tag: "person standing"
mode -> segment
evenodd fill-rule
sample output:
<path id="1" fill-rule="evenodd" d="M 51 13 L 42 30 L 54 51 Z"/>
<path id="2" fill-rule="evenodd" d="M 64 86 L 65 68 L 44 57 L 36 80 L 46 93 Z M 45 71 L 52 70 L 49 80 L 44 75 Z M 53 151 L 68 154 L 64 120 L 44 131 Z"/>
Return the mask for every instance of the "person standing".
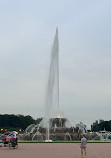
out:
<path id="1" fill-rule="evenodd" d="M 84 133 L 81 140 L 81 145 L 80 146 L 81 150 L 81 154 L 82 158 L 84 154 L 86 157 L 86 150 L 87 138 L 86 140 Z"/>

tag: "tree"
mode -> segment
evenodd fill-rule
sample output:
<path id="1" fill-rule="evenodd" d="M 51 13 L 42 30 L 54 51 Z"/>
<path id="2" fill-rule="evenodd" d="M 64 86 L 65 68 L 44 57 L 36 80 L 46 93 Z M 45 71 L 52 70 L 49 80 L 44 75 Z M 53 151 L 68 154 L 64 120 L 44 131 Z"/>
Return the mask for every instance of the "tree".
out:
<path id="1" fill-rule="evenodd" d="M 18 115 L 10 114 L 12 115 L 6 114 L 2 115 L 0 115 L 0 128 L 2 129 L 13 130 L 17 129 L 16 130 L 20 129 L 25 130 L 27 126 L 29 126 L 31 124 L 36 124 L 36 122 L 31 116 L 27 115 L 27 116 L 22 115 Z"/>
<path id="2" fill-rule="evenodd" d="M 110 121 L 106 121 L 99 123 L 101 124 L 97 124 L 93 126 L 92 127 L 92 131 L 96 132 L 99 131 L 106 129 L 104 130 L 109 131 L 111 131 L 111 119 Z"/>

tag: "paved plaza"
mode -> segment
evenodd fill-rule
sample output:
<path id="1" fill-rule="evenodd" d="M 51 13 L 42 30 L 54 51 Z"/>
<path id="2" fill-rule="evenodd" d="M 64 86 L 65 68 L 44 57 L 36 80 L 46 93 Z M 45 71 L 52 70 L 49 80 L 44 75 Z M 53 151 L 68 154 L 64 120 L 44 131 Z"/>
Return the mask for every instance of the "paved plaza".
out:
<path id="1" fill-rule="evenodd" d="M 19 143 L 19 145 L 18 149 L 10 149 L 7 147 L 1 147 L 0 150 L 0 157 L 5 158 L 81 158 L 80 149 L 80 144 L 78 143 Z M 88 143 L 87 146 L 87 158 L 110 158 L 111 156 L 111 143 Z"/>

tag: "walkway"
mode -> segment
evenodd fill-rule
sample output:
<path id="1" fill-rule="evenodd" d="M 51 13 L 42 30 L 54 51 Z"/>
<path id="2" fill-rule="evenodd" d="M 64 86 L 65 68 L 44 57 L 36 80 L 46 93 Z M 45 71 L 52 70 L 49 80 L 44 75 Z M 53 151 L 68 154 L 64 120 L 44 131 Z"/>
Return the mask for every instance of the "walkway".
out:
<path id="1" fill-rule="evenodd" d="M 78 143 L 47 143 L 20 143 L 18 149 L 11 150 L 11 149 L 5 147 L 1 147 L 0 150 L 0 157 L 7 158 L 42 158 L 81 158 L 80 151 L 80 144 Z M 110 158 L 111 154 L 111 143 L 91 143 L 87 144 L 87 158 Z"/>

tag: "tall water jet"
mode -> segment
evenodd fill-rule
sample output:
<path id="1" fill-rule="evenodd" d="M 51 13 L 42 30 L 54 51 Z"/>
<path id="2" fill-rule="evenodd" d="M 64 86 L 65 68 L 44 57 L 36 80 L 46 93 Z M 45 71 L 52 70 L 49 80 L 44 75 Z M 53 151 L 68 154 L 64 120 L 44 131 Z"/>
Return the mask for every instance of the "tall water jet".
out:
<path id="1" fill-rule="evenodd" d="M 58 28 L 56 28 L 56 33 L 54 39 L 53 45 L 52 47 L 50 61 L 50 65 L 49 74 L 47 87 L 46 98 L 46 114 L 45 114 L 48 119 L 52 117 L 51 115 L 52 115 L 54 111 L 53 111 L 56 106 L 56 111 L 59 111 L 59 48 L 58 33 Z"/>
<path id="2" fill-rule="evenodd" d="M 50 122 L 50 118 L 52 118 L 53 112 L 54 109 L 52 108 L 56 107 L 56 111 L 59 111 L 59 50 L 58 33 L 58 28 L 56 28 L 56 33 L 54 39 L 53 45 L 52 47 L 50 61 L 50 65 L 49 74 L 47 87 L 46 98 L 46 109 L 45 118 L 47 129 L 47 138 L 45 139 L 49 140 L 49 134 Z"/>

